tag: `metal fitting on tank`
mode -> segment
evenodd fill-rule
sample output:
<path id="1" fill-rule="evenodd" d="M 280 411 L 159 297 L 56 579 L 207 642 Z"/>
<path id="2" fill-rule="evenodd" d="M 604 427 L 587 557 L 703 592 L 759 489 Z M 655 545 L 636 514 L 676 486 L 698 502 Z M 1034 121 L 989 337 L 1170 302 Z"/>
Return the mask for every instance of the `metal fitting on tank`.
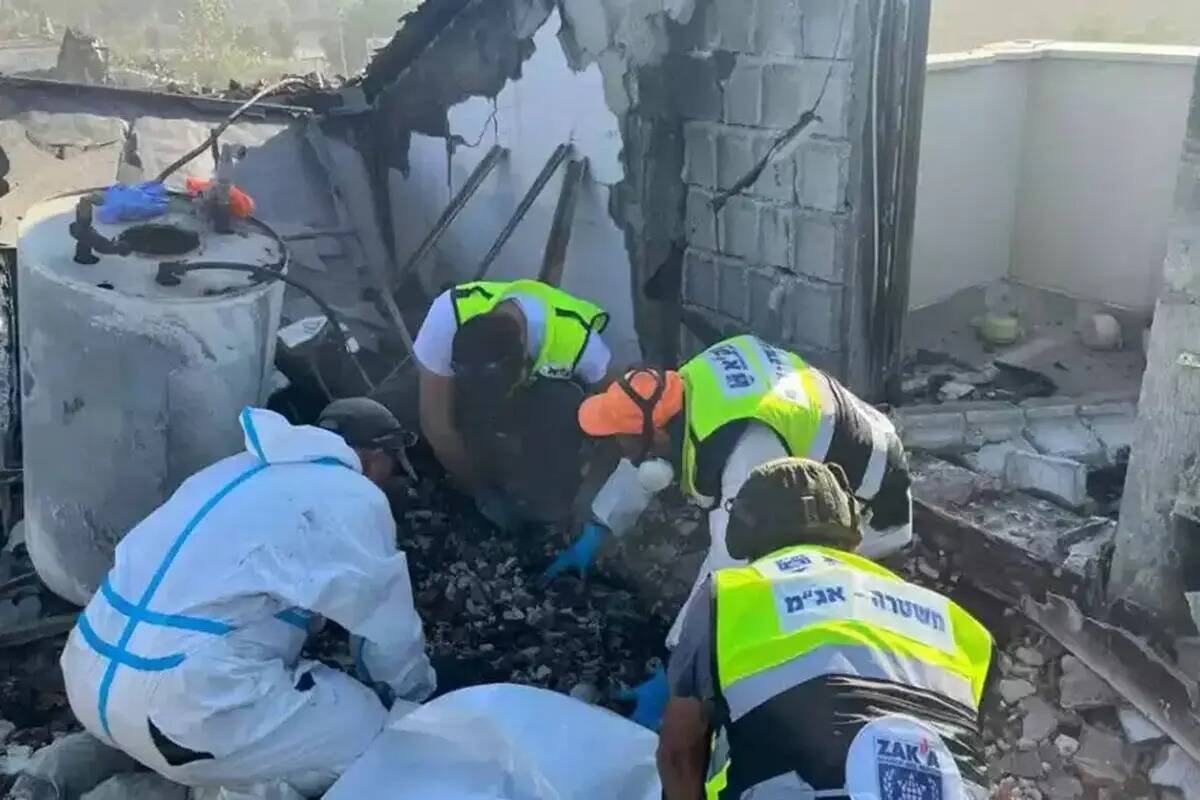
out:
<path id="1" fill-rule="evenodd" d="M 93 213 L 94 205 L 91 197 L 85 195 L 77 202 L 75 221 L 69 225 L 69 233 L 76 241 L 74 261 L 80 264 L 90 265 L 98 263 L 100 258 L 94 253 L 123 255 L 127 255 L 132 251 L 130 246 L 126 243 L 109 239 L 98 233 L 93 226 Z"/>

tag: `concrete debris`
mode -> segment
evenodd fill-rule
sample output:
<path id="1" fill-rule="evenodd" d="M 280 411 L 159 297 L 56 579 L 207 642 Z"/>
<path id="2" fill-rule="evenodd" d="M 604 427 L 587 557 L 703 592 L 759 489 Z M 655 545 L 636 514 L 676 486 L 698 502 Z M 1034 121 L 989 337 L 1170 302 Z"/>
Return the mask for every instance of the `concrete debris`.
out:
<path id="1" fill-rule="evenodd" d="M 1181 637 L 1176 640 L 1177 665 L 1184 674 L 1196 676 L 1200 676 L 1200 635 L 1191 637 Z"/>
<path id="2" fill-rule="evenodd" d="M 1050 777 L 1045 784 L 1045 796 L 1050 800 L 1079 800 L 1084 794 L 1083 784 L 1077 778 L 1059 771 Z"/>
<path id="3" fill-rule="evenodd" d="M 1150 781 L 1156 786 L 1172 788 L 1181 791 L 1185 800 L 1200 800 L 1200 764 L 1193 760 L 1177 746 L 1171 745 L 1166 750 L 1162 758 L 1151 770 L 1149 774 Z"/>
<path id="4" fill-rule="evenodd" d="M 1165 738 L 1165 734 L 1141 713 L 1132 707 L 1124 706 L 1117 711 L 1119 721 L 1127 741 L 1133 744 L 1142 744 L 1148 742 L 1157 741 Z"/>
<path id="5" fill-rule="evenodd" d="M 126 800 L 131 797 L 140 800 L 188 800 L 190 795 L 187 787 L 173 783 L 154 772 L 142 772 L 115 776 L 83 795 L 79 800 Z"/>
<path id="6" fill-rule="evenodd" d="M 945 401 L 954 401 L 964 398 L 975 390 L 975 386 L 969 383 L 952 380 L 942 385 L 939 391 L 939 397 Z"/>
<path id="7" fill-rule="evenodd" d="M 17 726 L 13 723 L 7 720 L 0 719 L 0 743 L 8 742 L 9 737 L 16 731 Z"/>
<path id="8" fill-rule="evenodd" d="M 999 682 L 998 690 L 1007 705 L 1014 705 L 1026 698 L 1034 694 L 1036 690 L 1032 684 L 1028 681 L 1023 679 L 1004 679 Z"/>
<path id="9" fill-rule="evenodd" d="M 27 767 L 34 753 L 33 748 L 27 745 L 8 745 L 4 755 L 0 757 L 0 774 L 7 775 L 19 774 Z"/>
<path id="10" fill-rule="evenodd" d="M 1030 696 L 1021 701 L 1020 707 L 1024 715 L 1022 723 L 1022 738 L 1035 742 L 1040 742 L 1049 738 L 1058 730 L 1059 724 L 1058 711 L 1039 696 Z"/>
<path id="11" fill-rule="evenodd" d="M 1070 508 L 1082 508 L 1088 500 L 1087 481 L 1087 469 L 1083 464 L 1068 458 L 1063 458 L 1013 450 L 1006 457 L 1004 475 L 1007 485 L 1015 489 L 1029 491 Z"/>
<path id="12" fill-rule="evenodd" d="M 1062 758 L 1069 758 L 1075 754 L 1078 750 L 1080 745 L 1078 740 L 1065 734 L 1061 734 L 1054 739 L 1054 745 L 1057 751 Z"/>
<path id="13" fill-rule="evenodd" d="M 1119 697 L 1110 686 L 1073 656 L 1064 655 L 1061 663 L 1062 673 L 1059 684 L 1061 706 L 1066 709 L 1073 710 L 1091 709 L 1114 705 Z"/>
<path id="14" fill-rule="evenodd" d="M 1026 665 L 1039 668 L 1045 664 L 1045 658 L 1041 652 L 1031 647 L 1023 646 L 1017 648 L 1014 653 L 1017 660 Z"/>
<path id="15" fill-rule="evenodd" d="M 1081 778 L 1089 785 L 1098 786 L 1116 786 L 1122 784 L 1130 777 L 1134 764 L 1126 744 L 1119 735 L 1096 727 L 1085 725 L 1080 742 L 1080 748 L 1074 758 L 1074 763 L 1079 770 Z"/>
<path id="16" fill-rule="evenodd" d="M 1010 454 L 1018 452 L 1033 454 L 1037 452 L 1028 441 L 1022 438 L 1018 438 L 1010 441 L 985 445 L 975 452 L 966 454 L 963 459 L 967 466 L 978 472 L 1000 478 L 1005 478 L 1008 459 Z"/>

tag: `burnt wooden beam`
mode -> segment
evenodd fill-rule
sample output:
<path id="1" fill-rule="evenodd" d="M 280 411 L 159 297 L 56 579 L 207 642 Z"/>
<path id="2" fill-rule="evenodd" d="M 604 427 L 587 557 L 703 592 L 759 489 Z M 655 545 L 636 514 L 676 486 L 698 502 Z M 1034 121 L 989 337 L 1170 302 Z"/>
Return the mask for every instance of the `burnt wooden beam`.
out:
<path id="1" fill-rule="evenodd" d="M 587 157 L 570 160 L 566 169 L 538 277 L 540 281 L 556 287 L 561 285 L 567 252 L 571 236 L 578 196 L 587 164 Z"/>

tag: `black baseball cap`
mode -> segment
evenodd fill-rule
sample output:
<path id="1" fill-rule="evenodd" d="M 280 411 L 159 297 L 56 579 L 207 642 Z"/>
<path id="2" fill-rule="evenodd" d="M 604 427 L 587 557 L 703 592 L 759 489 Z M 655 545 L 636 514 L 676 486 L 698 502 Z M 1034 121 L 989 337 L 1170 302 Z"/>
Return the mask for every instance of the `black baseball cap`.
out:
<path id="1" fill-rule="evenodd" d="M 409 443 L 407 433 L 390 410 L 378 402 L 366 397 L 353 397 L 334 400 L 321 412 L 317 425 L 340 435 L 351 447 L 386 449 L 390 447 L 402 447 Z"/>

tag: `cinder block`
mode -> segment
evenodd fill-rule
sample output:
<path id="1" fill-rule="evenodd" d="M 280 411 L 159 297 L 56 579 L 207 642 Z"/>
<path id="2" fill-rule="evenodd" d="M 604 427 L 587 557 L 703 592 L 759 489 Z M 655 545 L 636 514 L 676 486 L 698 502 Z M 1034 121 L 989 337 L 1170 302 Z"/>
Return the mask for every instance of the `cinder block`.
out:
<path id="1" fill-rule="evenodd" d="M 998 402 L 996 403 L 979 403 L 965 412 L 969 439 L 981 444 L 1008 442 L 1021 436 L 1025 426 L 1025 415 L 1019 407 L 1009 403 Z"/>
<path id="2" fill-rule="evenodd" d="M 778 158 L 768 164 L 751 189 L 753 193 L 784 203 L 795 203 L 795 179 L 797 171 L 796 156 L 792 154 L 786 158 Z M 765 158 L 776 135 L 759 133 L 753 137 L 754 164 Z"/>
<path id="3" fill-rule="evenodd" d="M 798 0 L 802 14 L 804 55 L 809 58 L 827 59 L 832 58 L 849 59 L 854 44 L 857 0 Z"/>
<path id="4" fill-rule="evenodd" d="M 749 311 L 749 289 L 747 268 L 743 263 L 721 258 L 717 263 L 718 285 L 718 310 L 727 316 L 742 322 L 748 321 Z"/>
<path id="5" fill-rule="evenodd" d="M 847 223 L 846 218 L 818 212 L 799 212 L 793 219 L 792 247 L 793 253 L 791 266 L 798 272 L 824 281 L 839 282 L 843 280 L 844 270 L 843 262 L 847 240 Z"/>
<path id="6" fill-rule="evenodd" d="M 850 115 L 853 99 L 851 76 L 851 63 L 846 61 L 829 62 L 825 61 L 807 62 L 808 66 L 809 107 L 819 96 L 827 76 L 829 80 L 817 111 L 820 121 L 814 128 L 814 133 L 833 139 L 843 139 L 848 137 Z"/>
<path id="7" fill-rule="evenodd" d="M 796 196 L 800 205 L 832 212 L 843 210 L 847 204 L 847 186 L 849 178 L 850 149 L 847 143 L 812 141 L 803 147 L 800 154 L 800 168 L 797 174 Z"/>
<path id="8" fill-rule="evenodd" d="M 794 125 L 811 105 L 816 95 L 809 93 L 807 77 L 808 68 L 800 63 L 774 63 L 764 65 L 761 70 L 762 80 L 762 110 L 761 119 L 763 126 L 770 128 L 787 129 Z"/>
<path id="9" fill-rule="evenodd" d="M 728 189 L 750 171 L 754 165 L 753 136 L 752 132 L 745 129 L 722 127 L 716 141 L 717 159 L 717 172 L 718 188 Z"/>
<path id="10" fill-rule="evenodd" d="M 801 4 L 795 0 L 758 0 L 755 21 L 755 42 L 757 51 L 765 55 L 794 57 L 803 55 L 804 45 L 803 14 L 800 8 Z"/>
<path id="11" fill-rule="evenodd" d="M 708 0 L 710 5 L 708 12 L 714 20 L 720 49 L 744 53 L 755 52 L 754 35 L 755 0 Z"/>
<path id="12" fill-rule="evenodd" d="M 841 342 L 840 330 L 843 295 L 841 287 L 827 284 L 802 282 L 793 285 L 785 295 L 782 323 L 784 339 L 797 344 L 802 354 L 811 349 L 838 350 Z"/>
<path id="13" fill-rule="evenodd" d="M 780 311 L 770 307 L 772 294 L 780 280 L 776 270 L 747 268 L 747 277 L 749 293 L 748 321 L 753 322 L 755 331 L 761 336 L 770 339 L 777 336 L 780 330 Z"/>
<path id="14" fill-rule="evenodd" d="M 1023 437 L 1006 442 L 986 444 L 977 451 L 966 454 L 963 458 L 966 465 L 975 471 L 995 477 L 1004 477 L 1006 470 L 1008 456 L 1014 452 L 1036 453 L 1035 449 Z M 968 418 L 968 441 L 971 437 L 971 426 Z"/>
<path id="15" fill-rule="evenodd" d="M 697 122 L 689 122 L 684 124 L 685 146 L 685 181 L 690 184 L 711 188 L 716 186 L 717 174 L 717 147 L 715 131 L 709 123 Z"/>
<path id="16" fill-rule="evenodd" d="M 1087 466 L 1072 459 L 1018 451 L 1008 454 L 1005 471 L 1005 481 L 1011 488 L 1029 491 L 1073 509 L 1081 508 L 1087 502 Z"/>
<path id="17" fill-rule="evenodd" d="M 711 196 L 702 190 L 696 189 L 689 189 L 686 201 L 686 229 L 689 245 L 713 251 L 717 250 L 716 225 L 716 217 L 710 205 Z"/>
<path id="18" fill-rule="evenodd" d="M 792 227 L 794 213 L 791 209 L 773 206 L 763 206 L 760 217 L 761 233 L 761 249 L 762 263 L 766 265 L 785 268 L 790 267 L 793 234 Z"/>
<path id="19" fill-rule="evenodd" d="M 724 85 L 724 118 L 726 122 L 739 125 L 758 126 L 762 120 L 763 96 L 763 66 L 749 62 L 744 58 L 739 59 Z"/>
<path id="20" fill-rule="evenodd" d="M 937 453 L 960 453 L 967 450 L 965 415 L 960 411 L 948 411 L 939 405 L 903 407 L 894 412 L 894 421 L 903 443 L 907 449 L 920 450 Z"/>
<path id="21" fill-rule="evenodd" d="M 712 254 L 689 248 L 685 255 L 682 289 L 683 298 L 686 303 L 711 309 L 716 309 L 718 304 L 717 273 L 715 258 Z"/>
<path id="22" fill-rule="evenodd" d="M 745 197 L 731 197 L 719 214 L 720 252 L 742 258 L 753 263 L 761 263 L 760 246 L 760 206 L 758 202 Z"/>

